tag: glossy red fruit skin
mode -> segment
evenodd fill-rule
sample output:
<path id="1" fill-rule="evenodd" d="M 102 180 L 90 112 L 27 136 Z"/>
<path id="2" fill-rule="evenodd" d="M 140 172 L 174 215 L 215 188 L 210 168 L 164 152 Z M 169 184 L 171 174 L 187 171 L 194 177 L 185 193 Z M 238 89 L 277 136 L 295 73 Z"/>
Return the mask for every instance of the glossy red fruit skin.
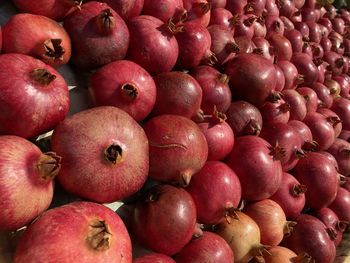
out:
<path id="1" fill-rule="evenodd" d="M 196 119 L 197 117 L 201 119 L 200 107 L 202 100 L 203 92 L 198 82 L 190 75 L 184 72 L 176 71 L 168 72 L 161 73 L 154 77 L 155 82 L 157 90 L 157 95 L 156 99 L 155 104 L 152 111 L 152 116 L 157 116 L 163 114 L 174 114 L 184 116 L 184 117 Z"/>
<path id="2" fill-rule="evenodd" d="M 345 176 L 348 177 L 350 176 L 350 143 L 340 138 L 336 138 L 333 144 L 329 147 L 327 151 L 331 154 L 333 155 L 336 160 L 339 167 L 339 173 L 340 173 Z"/>
<path id="3" fill-rule="evenodd" d="M 0 101 L 1 99 L 0 108 L 0 135 L 10 134 L 20 136 L 26 138 L 32 138 L 50 130 L 63 120 L 67 114 L 69 109 L 69 96 L 67 84 L 64 79 L 58 72 L 48 65 L 41 61 L 26 55 L 10 53 L 12 54 L 2 54 L 0 57 Z M 51 82 L 43 85 L 38 82 L 33 80 L 34 69 L 44 69 L 46 73 L 48 72 L 55 76 L 54 79 L 50 77 Z"/>
<path id="4" fill-rule="evenodd" d="M 224 239 L 218 235 L 210 232 L 204 231 L 202 236 L 193 239 L 177 254 L 175 258 L 177 263 L 201 263 L 205 262 L 210 263 L 223 263 L 234 262 L 234 256 L 232 250 Z"/>
<path id="5" fill-rule="evenodd" d="M 225 113 L 230 106 L 232 98 L 232 94 L 227 82 L 228 80 L 228 76 L 219 72 L 219 71 L 212 67 L 204 65 L 202 65 L 191 70 L 190 72 L 191 76 L 195 78 L 202 89 L 202 95 L 201 108 L 205 114 L 212 114 L 215 106 L 219 112 Z"/>
<path id="6" fill-rule="evenodd" d="M 339 116 L 342 121 L 342 125 L 344 130 L 350 130 L 350 100 L 341 97 L 336 99 L 333 102 L 331 109 L 332 110 Z"/>
<path id="7" fill-rule="evenodd" d="M 173 17 L 182 19 L 181 18 L 181 14 L 185 14 L 185 10 L 183 6 L 183 1 L 181 0 L 165 0 L 157 1 L 149 0 L 145 0 L 142 12 L 144 15 L 148 15 L 153 16 L 158 18 L 164 22 L 165 22 L 169 21 L 167 20 Z"/>
<path id="8" fill-rule="evenodd" d="M 303 75 L 304 77 L 304 81 L 305 85 L 309 85 L 317 81 L 318 77 L 318 70 L 316 66 L 312 61 L 312 57 L 304 53 L 294 53 L 292 56 L 291 61 L 296 67 L 298 69 L 298 73 Z"/>
<path id="9" fill-rule="evenodd" d="M 81 7 L 81 9 L 74 12 L 65 18 L 63 25 L 71 38 L 73 50 L 72 55 L 72 61 L 78 68 L 89 69 L 96 68 L 116 60 L 124 59 L 128 49 L 130 36 L 128 28 L 123 19 L 112 9 L 105 3 L 102 3 L 93 1 L 85 3 Z M 101 17 L 102 15 L 102 21 L 98 22 Z"/>
<path id="10" fill-rule="evenodd" d="M 334 243 L 329 237 L 324 224 L 319 220 L 317 218 L 307 214 L 301 214 L 296 220 L 297 224 L 292 232 L 290 236 L 285 238 L 283 245 L 297 253 L 302 253 L 307 252 L 316 262 L 323 263 L 330 263 L 334 262 L 336 251 Z"/>
<path id="11" fill-rule="evenodd" d="M 305 205 L 305 195 L 303 191 L 303 187 L 301 186 L 299 182 L 295 177 L 288 173 L 283 173 L 281 185 L 275 194 L 270 197 L 270 199 L 278 203 L 282 208 L 285 213 L 287 219 L 293 220 L 299 216 Z M 305 187 L 304 190 L 308 191 Z"/>
<path id="12" fill-rule="evenodd" d="M 290 120 L 298 120 L 302 121 L 305 117 L 307 113 L 306 101 L 305 100 L 303 96 L 299 94 L 296 90 L 291 89 L 287 89 L 282 91 L 282 96 L 285 101 L 290 105 Z"/>
<path id="13" fill-rule="evenodd" d="M 201 130 L 204 134 L 206 138 L 208 145 L 208 156 L 207 160 L 213 161 L 217 161 L 222 160 L 230 153 L 234 145 L 234 135 L 231 127 L 223 120 L 215 120 L 207 122 L 197 124 Z"/>
<path id="14" fill-rule="evenodd" d="M 143 9 L 144 5 L 144 0 L 117 0 L 119 1 L 111 0 L 103 0 L 111 7 L 126 21 L 136 16 L 140 15 Z"/>
<path id="15" fill-rule="evenodd" d="M 280 185 L 282 177 L 282 169 L 281 162 L 274 159 L 273 155 L 271 155 L 271 145 L 263 139 L 259 137 L 249 135 L 236 138 L 234 147 L 225 162 L 235 171 L 240 180 L 242 188 L 242 198 L 251 201 L 256 201 L 268 198 L 276 192 Z"/>
<path id="16" fill-rule="evenodd" d="M 23 13 L 29 13 L 33 14 L 40 15 L 50 18 L 57 21 L 61 21 L 70 13 L 76 10 L 79 10 L 80 5 L 80 1 L 68 0 L 41 0 L 33 2 L 29 2 L 25 0 L 14 0 L 12 1 L 19 10 Z"/>
<path id="17" fill-rule="evenodd" d="M 196 124 L 189 119 L 178 115 L 159 115 L 146 122 L 143 128 L 148 138 L 150 147 L 149 155 L 150 157 L 150 167 L 149 176 L 153 179 L 165 182 L 178 183 L 187 185 L 192 175 L 200 170 L 204 165 L 207 159 L 208 153 L 208 145 L 204 135 Z"/>
<path id="18" fill-rule="evenodd" d="M 259 55 L 255 54 L 239 54 L 230 61 L 225 69 L 225 73 L 230 76 L 230 80 L 229 84 L 234 98 L 242 99 L 247 101 L 258 107 L 261 106 L 266 99 L 274 89 L 277 81 L 276 76 L 276 70 L 271 62 Z"/>
<path id="19" fill-rule="evenodd" d="M 0 136 L 0 190 L 2 197 L 2 201 L 0 207 L 4 214 L 0 219 L 0 230 L 3 231 L 15 230 L 29 223 L 49 207 L 52 200 L 54 187 L 53 177 L 50 178 L 50 174 L 43 174 L 38 165 L 43 165 L 40 159 L 43 155 L 41 151 L 37 146 L 23 138 L 16 136 Z M 58 167 L 49 167 L 55 170 L 60 169 Z"/>
<path id="20" fill-rule="evenodd" d="M 51 143 L 52 148 L 58 155 L 62 156 L 62 164 L 61 169 L 58 175 L 58 179 L 63 187 L 68 191 L 80 196 L 100 203 L 117 201 L 127 197 L 138 191 L 143 185 L 147 179 L 149 164 L 148 152 L 149 148 L 147 137 L 139 124 L 128 114 L 122 110 L 111 106 L 101 106 L 79 112 L 66 119 L 57 126 L 52 136 Z M 113 151 L 119 153 L 114 156 Z"/>
<path id="21" fill-rule="evenodd" d="M 277 64 L 281 69 L 283 72 L 285 76 L 285 84 L 284 89 L 295 89 L 297 85 L 298 77 L 298 71 L 296 67 L 289 61 L 279 61 Z"/>
<path id="22" fill-rule="evenodd" d="M 147 70 L 152 76 L 163 72 L 171 71 L 175 65 L 179 54 L 179 47 L 176 38 L 166 25 L 160 20 L 151 16 L 142 15 L 133 18 L 128 22 L 128 26 L 130 33 L 130 43 L 127 55 L 127 59 L 135 62 Z M 141 49 L 144 52 L 140 52 Z"/>
<path id="23" fill-rule="evenodd" d="M 347 190 L 341 187 L 339 187 L 335 200 L 329 205 L 329 208 L 335 212 L 340 220 L 346 221 L 349 222 L 350 220 L 350 192 Z"/>
<path id="24" fill-rule="evenodd" d="M 106 65 L 94 72 L 90 79 L 90 86 L 96 105 L 101 106 L 108 105 L 118 107 L 130 114 L 136 121 L 142 121 L 152 110 L 154 106 L 156 98 L 156 87 L 153 79 L 148 72 L 134 62 L 123 60 L 119 60 L 110 63 Z"/>
<path id="25" fill-rule="evenodd" d="M 158 185 L 151 188 L 147 193 L 144 199 L 139 201 L 135 208 L 132 223 L 132 230 L 138 241 L 146 247 L 156 252 L 165 254 L 170 256 L 179 252 L 190 240 L 194 232 L 196 221 L 196 209 L 192 197 L 183 189 L 168 185 Z"/>
<path id="26" fill-rule="evenodd" d="M 288 61 L 290 60 L 292 56 L 292 52 L 293 52 L 291 43 L 287 38 L 282 35 L 275 33 L 269 37 L 269 39 L 270 45 L 276 48 L 277 48 L 276 61 L 282 61 L 286 60 Z"/>
<path id="27" fill-rule="evenodd" d="M 10 20 L 2 27 L 3 41 L 3 45 L 2 49 L 3 53 L 17 53 L 26 54 L 35 57 L 56 68 L 57 68 L 65 64 L 69 61 L 71 54 L 71 43 L 69 35 L 62 26 L 52 19 L 40 15 L 24 14 L 16 14 L 10 18 Z M 63 55 L 57 54 L 58 57 L 50 56 L 46 50 L 44 42 L 53 39 L 59 39 L 62 41 L 59 45 L 64 51 Z M 47 47 L 52 47 L 49 42 Z"/>
<path id="28" fill-rule="evenodd" d="M 327 157 L 320 153 L 316 152 L 308 152 L 305 158 L 300 159 L 295 168 L 294 173 L 295 178 L 302 184 L 307 186 L 307 190 L 305 194 L 306 200 L 306 207 L 308 207 L 317 210 L 326 207 L 332 203 L 336 197 L 337 192 L 339 187 L 339 182 L 336 169 L 331 161 Z"/>
<path id="29" fill-rule="evenodd" d="M 304 97 L 306 102 L 306 106 L 307 112 L 314 112 L 317 110 L 318 106 L 318 100 L 317 93 L 312 89 L 308 87 L 299 87 L 299 88 L 295 90 Z"/>
<path id="30" fill-rule="evenodd" d="M 208 161 L 199 172 L 193 176 L 189 185 L 184 189 L 190 193 L 195 203 L 197 210 L 197 219 L 199 223 L 206 224 L 217 224 L 224 220 L 227 211 L 231 208 L 237 208 L 241 198 L 241 187 L 239 179 L 233 170 L 224 163 L 217 161 Z M 211 199 L 210 204 L 206 201 Z"/>
<path id="31" fill-rule="evenodd" d="M 90 202 L 74 202 L 63 206 L 48 210 L 32 224 L 28 228 L 20 239 L 14 258 L 14 262 L 19 263 L 49 262 L 53 259 L 57 262 L 83 262 L 87 263 L 98 262 L 107 262 L 132 263 L 131 245 L 131 241 L 126 228 L 119 216 L 111 210 L 102 205 Z M 97 242 L 93 243 L 93 238 L 96 237 L 96 227 L 105 226 L 105 231 L 104 241 L 109 242 L 109 246 L 104 246 Z M 57 251 L 57 247 L 62 248 Z M 96 246 L 96 243 L 101 247 Z"/>
<path id="32" fill-rule="evenodd" d="M 266 101 L 260 109 L 264 122 L 264 126 L 265 125 L 273 123 L 287 123 L 290 117 L 290 112 L 289 114 L 290 108 L 290 104 L 286 103 L 282 98 L 276 101 Z"/>

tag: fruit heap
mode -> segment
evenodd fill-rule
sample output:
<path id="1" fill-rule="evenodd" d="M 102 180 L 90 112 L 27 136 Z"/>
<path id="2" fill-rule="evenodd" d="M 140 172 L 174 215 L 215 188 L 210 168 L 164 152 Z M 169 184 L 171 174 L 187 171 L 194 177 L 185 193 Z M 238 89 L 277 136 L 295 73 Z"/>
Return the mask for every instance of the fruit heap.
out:
<path id="1" fill-rule="evenodd" d="M 295 262 L 333 263 L 336 255 L 336 250 L 350 221 L 350 15 L 346 9 L 336 9 L 330 2 L 313 0 L 108 0 L 102 2 L 66 0 L 4 0 L 0 6 L 14 5 L 18 10 L 0 26 L 0 157 L 0 237 L 9 233 L 16 244 L 12 261 L 16 263 L 66 262 L 163 263 L 238 263 L 259 262 L 274 263 Z M 65 67 L 73 67 L 86 82 L 91 101 L 90 107 L 69 115 L 70 108 L 75 106 L 65 78 L 60 73 Z M 74 202 L 55 202 L 62 189 L 74 198 Z M 120 201 L 121 205 L 116 212 L 104 205 Z M 46 145 L 39 139 L 48 134 Z M 0 245 L 0 256 L 6 249 Z"/>

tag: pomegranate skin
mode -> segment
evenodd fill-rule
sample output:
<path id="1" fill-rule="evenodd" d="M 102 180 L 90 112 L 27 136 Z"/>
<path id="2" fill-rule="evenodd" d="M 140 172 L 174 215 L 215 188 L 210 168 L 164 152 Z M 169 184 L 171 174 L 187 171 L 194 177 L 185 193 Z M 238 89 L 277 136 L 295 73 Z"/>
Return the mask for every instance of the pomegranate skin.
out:
<path id="1" fill-rule="evenodd" d="M 131 246 L 131 241 L 128 233 L 120 217 L 108 208 L 96 203 L 86 202 L 75 202 L 49 210 L 36 220 L 33 224 L 29 226 L 20 240 L 14 258 L 14 263 L 38 263 L 49 262 L 53 259 L 57 262 L 76 262 L 87 263 L 98 262 L 105 263 L 109 262 L 124 263 L 132 263 Z M 101 242 L 101 233 L 104 233 L 103 242 Z M 96 232 L 98 230 L 102 231 Z"/>
<path id="2" fill-rule="evenodd" d="M 1 196 L 0 208 L 3 214 L 0 218 L 0 231 L 15 230 L 27 224 L 48 208 L 52 200 L 54 187 L 53 178 L 57 173 L 59 169 L 59 162 L 60 158 L 58 156 L 55 163 L 55 158 L 41 158 L 49 156 L 43 155 L 41 151 L 37 146 L 23 138 L 16 136 L 0 136 L 0 190 Z M 50 162 L 56 165 L 51 173 L 45 173 L 45 167 L 54 168 L 47 163 Z"/>
<path id="3" fill-rule="evenodd" d="M 204 135 L 196 124 L 189 119 L 178 115 L 160 115 L 149 120 L 143 127 L 149 141 L 150 149 L 149 155 L 150 159 L 150 169 L 149 176 L 153 179 L 165 182 L 173 182 L 187 185 L 192 175 L 200 170 L 204 165 L 207 159 L 208 153 L 208 146 Z"/>
<path id="4" fill-rule="evenodd" d="M 151 253 L 153 254 L 148 254 L 141 257 L 137 258 L 133 260 L 133 263 L 176 263 L 172 258 L 163 254 L 155 253 Z"/>
<path id="5" fill-rule="evenodd" d="M 55 127 L 58 123 L 64 119 L 68 112 L 69 108 L 69 96 L 67 84 L 64 79 L 58 72 L 48 65 L 41 61 L 26 55 L 10 53 L 12 54 L 2 54 L 0 57 L 0 110 L 0 135 L 11 134 L 26 138 L 31 138 L 47 131 Z M 41 74 L 43 71 L 46 75 L 42 78 Z M 40 84 L 43 80 L 44 84 Z M 38 78 L 38 81 L 33 80 Z"/>
<path id="6" fill-rule="evenodd" d="M 232 250 L 228 244 L 223 238 L 216 234 L 210 232 L 204 231 L 202 236 L 194 239 L 183 248 L 180 252 L 175 258 L 177 263 L 225 263 L 234 262 L 234 256 Z"/>
<path id="7" fill-rule="evenodd" d="M 191 239 L 195 229 L 196 221 L 196 209 L 192 197 L 183 189 L 168 185 L 156 185 L 147 192 L 144 199 L 139 201 L 135 208 L 132 223 L 132 230 L 138 241 L 146 247 L 156 252 L 165 254 L 170 256 L 179 252 Z"/>
<path id="8" fill-rule="evenodd" d="M 316 152 L 309 152 L 305 158 L 300 159 L 295 168 L 294 174 L 295 178 L 302 184 L 307 186 L 307 190 L 305 194 L 306 200 L 306 207 L 308 207 L 317 210 L 326 207 L 332 203 L 336 197 L 337 192 L 339 187 L 339 182 L 336 169 L 331 161 L 327 157 L 320 153 Z"/>
<path id="9" fill-rule="evenodd" d="M 3 41 L 3 53 L 17 53 L 26 54 L 37 58 L 52 66 L 57 68 L 67 63 L 71 56 L 71 42 L 68 34 L 63 27 L 53 20 L 44 16 L 28 14 L 17 14 L 12 16 L 8 22 L 2 27 Z M 63 41 L 56 47 L 55 46 L 55 40 Z M 52 55 L 52 49 L 55 52 Z"/>
<path id="10" fill-rule="evenodd" d="M 73 50 L 72 55 L 72 62 L 78 67 L 85 69 L 89 69 L 96 68 L 116 60 L 119 60 L 124 58 L 127 52 L 129 44 L 130 36 L 128 28 L 123 19 L 112 9 L 106 4 L 93 1 L 85 3 L 81 6 L 80 10 L 74 12 L 65 18 L 63 25 L 71 38 Z"/>
<path id="11" fill-rule="evenodd" d="M 118 107 L 130 114 L 136 121 L 141 121 L 151 112 L 154 106 L 156 98 L 156 87 L 153 79 L 146 70 L 133 62 L 125 60 L 120 60 L 108 64 L 99 69 L 91 76 L 90 85 L 96 104 L 100 106 L 107 105 Z"/>
<path id="12" fill-rule="evenodd" d="M 103 0 L 111 7 L 126 21 L 136 16 L 140 15 L 144 6 L 144 0 L 117 0 L 119 1 L 113 0 Z"/>
<path id="13" fill-rule="evenodd" d="M 74 11 L 75 10 L 79 10 L 80 6 L 80 1 L 70 0 L 41 0 L 33 2 L 25 0 L 14 0 L 12 1 L 19 10 L 23 13 L 28 13 L 45 16 L 54 20 L 59 21 L 63 20 L 65 16 Z"/>
<path id="14" fill-rule="evenodd" d="M 64 188 L 68 191 L 80 196 L 99 202 L 111 202 L 125 198 L 138 191 L 142 186 L 147 178 L 149 163 L 148 151 L 149 147 L 147 138 L 142 128 L 129 114 L 115 107 L 109 106 L 101 106 L 80 112 L 66 119 L 57 126 L 52 136 L 51 145 L 55 152 L 62 157 L 62 164 L 58 179 Z"/>
<path id="15" fill-rule="evenodd" d="M 208 161 L 200 171 L 193 176 L 189 185 L 186 189 L 191 195 L 195 203 L 197 210 L 197 219 L 199 223 L 208 224 L 216 224 L 223 220 L 228 210 L 233 208 L 237 208 L 241 198 L 241 186 L 238 178 L 234 171 L 224 163 L 216 161 Z M 211 200 L 208 204 L 207 200 Z"/>
<path id="16" fill-rule="evenodd" d="M 345 221 L 349 222 L 350 220 L 350 192 L 344 188 L 340 187 L 339 187 L 337 195 L 335 199 L 329 206 L 329 208 L 335 212 L 339 219 Z"/>
<path id="17" fill-rule="evenodd" d="M 170 71 L 175 66 L 179 53 L 179 47 L 176 39 L 171 30 L 161 20 L 151 16 L 142 15 L 133 18 L 127 23 L 130 31 L 130 43 L 127 55 L 127 59 L 135 62 L 147 70 L 152 75 Z"/>
<path id="18" fill-rule="evenodd" d="M 239 98 L 251 103 L 255 106 L 260 107 L 264 102 L 276 86 L 277 79 L 276 76 L 276 71 L 272 63 L 260 55 L 254 54 L 240 54 L 233 58 L 228 64 L 225 70 L 226 74 L 230 76 L 229 84 L 234 98 Z"/>
<path id="19" fill-rule="evenodd" d="M 236 138 L 233 150 L 231 152 L 225 161 L 235 172 L 239 178 L 242 188 L 242 198 L 247 200 L 254 201 L 262 200 L 270 197 L 276 192 L 280 185 L 282 178 L 282 169 L 281 162 L 275 158 L 273 153 L 271 152 L 272 148 L 268 142 L 258 136 L 248 135 Z"/>

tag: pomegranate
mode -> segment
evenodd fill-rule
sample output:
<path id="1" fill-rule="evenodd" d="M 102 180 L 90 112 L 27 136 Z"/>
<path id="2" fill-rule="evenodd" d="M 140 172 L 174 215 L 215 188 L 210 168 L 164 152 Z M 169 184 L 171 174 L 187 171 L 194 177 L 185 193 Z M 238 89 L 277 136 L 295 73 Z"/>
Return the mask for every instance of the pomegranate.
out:
<path id="1" fill-rule="evenodd" d="M 329 205 L 329 208 L 334 211 L 340 220 L 350 222 L 350 208 L 349 210 L 350 204 L 350 192 L 347 190 L 341 187 L 339 187 L 335 200 Z"/>
<path id="2" fill-rule="evenodd" d="M 105 2 L 114 10 L 126 21 L 136 16 L 139 16 L 143 10 L 145 0 L 117 0 L 119 1 L 113 0 L 103 0 L 103 2 Z"/>
<path id="3" fill-rule="evenodd" d="M 128 114 L 122 110 L 111 106 L 101 106 L 79 112 L 61 122 L 56 128 L 52 136 L 51 143 L 52 148 L 58 155 L 62 156 L 62 166 L 58 175 L 58 179 L 64 188 L 68 191 L 82 197 L 90 199 L 97 202 L 112 202 L 125 198 L 138 191 L 143 185 L 147 179 L 149 163 L 148 152 L 149 147 L 147 138 L 141 126 Z"/>
<path id="4" fill-rule="evenodd" d="M 333 111 L 337 114 L 342 121 L 342 126 L 344 130 L 350 130 L 350 100 L 340 97 L 336 99 L 333 102 L 331 109 Z"/>
<path id="5" fill-rule="evenodd" d="M 195 203 L 197 211 L 198 222 L 205 224 L 217 224 L 224 220 L 227 215 L 234 209 L 237 208 L 241 198 L 241 186 L 238 178 L 234 171 L 224 163 L 217 161 L 208 161 L 199 172 L 194 175 L 190 183 L 186 189 L 191 195 Z M 206 201 L 210 199 L 210 204 Z"/>
<path id="6" fill-rule="evenodd" d="M 18 14 L 11 16 L 10 20 L 2 27 L 3 41 L 3 45 L 2 49 L 3 53 L 20 53 L 29 55 L 37 58 L 52 66 L 57 68 L 67 63 L 71 55 L 71 46 L 70 37 L 62 26 L 50 18 L 38 15 L 26 14 Z"/>
<path id="7" fill-rule="evenodd" d="M 290 116 L 290 120 L 298 120 L 303 121 L 307 113 L 306 102 L 303 96 L 299 94 L 296 90 L 290 89 L 286 89 L 281 92 L 282 96 L 282 97 L 290 106 L 290 112 L 289 110 Z"/>
<path id="8" fill-rule="evenodd" d="M 143 127 L 149 140 L 150 148 L 150 167 L 149 176 L 153 179 L 162 181 L 179 183 L 183 185 L 188 185 L 193 174 L 199 171 L 204 165 L 207 159 L 208 153 L 208 145 L 204 135 L 196 124 L 189 119 L 178 115 L 160 115 L 147 121 Z"/>
<path id="9" fill-rule="evenodd" d="M 168 185 L 156 185 L 148 190 L 143 199 L 138 201 L 133 215 L 132 224 L 132 230 L 139 242 L 148 248 L 156 252 L 165 254 L 170 256 L 179 252 L 190 240 L 194 231 L 196 222 L 196 208 L 192 198 L 184 189 Z M 171 217 L 171 223 L 168 222 Z"/>
<path id="10" fill-rule="evenodd" d="M 58 123 L 64 119 L 68 112 L 69 108 L 69 97 L 67 84 L 62 76 L 50 66 L 35 58 L 22 54 L 9 53 L 0 55 L 0 98 L 1 96 L 0 110 L 2 113 L 0 116 L 0 134 L 8 134 L 17 135 L 26 138 L 31 138 L 40 134 L 46 132 L 55 127 Z"/>
<path id="11" fill-rule="evenodd" d="M 53 152 L 42 153 L 37 146 L 23 138 L 15 136 L 0 136 L 0 191 L 2 194 L 2 200 L 0 208 L 4 213 L 0 220 L 0 231 L 15 230 L 25 225 L 35 218 L 48 208 L 52 200 L 54 187 L 53 179 L 57 174 L 60 168 L 61 157 L 58 156 Z"/>
<path id="12" fill-rule="evenodd" d="M 156 263 L 154 262 L 161 263 L 176 263 L 172 258 L 166 255 L 158 253 L 150 253 L 152 254 L 147 254 L 143 256 L 137 258 L 133 260 L 133 263 Z"/>
<path id="13" fill-rule="evenodd" d="M 350 174 L 350 143 L 342 139 L 338 138 L 336 138 L 333 144 L 329 147 L 327 151 L 334 156 L 336 160 L 339 167 L 339 172 L 343 175 L 349 178 Z"/>
<path id="14" fill-rule="evenodd" d="M 28 228 L 24 233 L 19 242 L 14 258 L 14 262 L 18 263 L 31 262 L 48 262 L 52 260 L 63 262 L 82 261 L 86 263 L 99 262 L 104 262 L 131 263 L 132 259 L 130 238 L 125 226 L 119 216 L 107 207 L 91 202 L 74 202 L 69 204 L 49 210 L 40 217 L 32 224 Z M 60 247 L 59 251 L 56 247 Z M 52 231 L 53 227 L 56 230 Z"/>
<path id="15" fill-rule="evenodd" d="M 142 10 L 143 15 L 148 15 L 153 16 L 163 21 L 163 22 L 167 22 L 172 16 L 175 20 L 184 21 L 187 14 L 183 6 L 183 1 L 181 0 L 166 0 L 156 1 L 148 0 L 144 0 L 144 4 Z M 114 1 L 110 0 L 110 3 Z"/>
<path id="16" fill-rule="evenodd" d="M 134 62 L 124 60 L 120 60 L 109 63 L 93 73 L 90 79 L 90 86 L 96 104 L 100 106 L 107 105 L 118 107 L 130 114 L 136 121 L 141 121 L 151 112 L 154 106 L 156 98 L 156 86 L 153 79 L 148 72 Z"/>
<path id="17" fill-rule="evenodd" d="M 93 1 L 82 4 L 81 9 L 74 12 L 65 18 L 63 25 L 71 38 L 73 48 L 72 61 L 78 67 L 86 69 L 96 68 L 116 60 L 119 60 L 124 58 L 128 49 L 129 43 L 129 30 L 123 19 L 112 9 L 107 4 Z"/>

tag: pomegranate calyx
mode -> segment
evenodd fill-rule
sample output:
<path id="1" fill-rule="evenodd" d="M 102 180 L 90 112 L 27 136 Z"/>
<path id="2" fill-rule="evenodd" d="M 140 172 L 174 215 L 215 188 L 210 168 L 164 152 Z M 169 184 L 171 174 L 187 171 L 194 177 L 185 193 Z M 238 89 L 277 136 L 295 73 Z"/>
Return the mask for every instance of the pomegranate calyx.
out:
<path id="1" fill-rule="evenodd" d="M 263 55 L 264 53 L 263 49 L 260 47 L 256 48 L 254 48 L 253 51 L 254 54 Z"/>
<path id="2" fill-rule="evenodd" d="M 338 231 L 344 232 L 349 224 L 349 222 L 347 221 L 339 220 L 338 222 L 337 220 L 336 227 Z"/>
<path id="3" fill-rule="evenodd" d="M 310 42 L 310 40 L 309 36 L 303 36 L 302 40 L 304 41 L 302 42 L 308 42 L 306 43 Z"/>
<path id="4" fill-rule="evenodd" d="M 229 207 L 225 209 L 225 216 L 224 214 L 225 219 L 229 225 L 232 221 L 233 220 L 238 220 L 240 219 L 238 213 L 236 213 L 240 210 L 238 209 L 233 207 Z"/>
<path id="5" fill-rule="evenodd" d="M 126 83 L 122 85 L 121 90 L 123 97 L 128 100 L 132 101 L 136 99 L 138 95 L 138 91 L 137 87 L 133 84 L 129 83 Z"/>
<path id="6" fill-rule="evenodd" d="M 319 144 L 315 141 L 314 140 L 312 141 L 306 141 L 303 145 L 303 150 L 307 151 L 311 151 L 313 152 L 317 150 Z"/>
<path id="7" fill-rule="evenodd" d="M 291 262 L 296 263 L 315 263 L 315 261 L 309 254 L 305 253 L 302 253 L 298 255 L 298 256 L 291 259 L 290 258 Z"/>
<path id="8" fill-rule="evenodd" d="M 237 44 L 233 42 L 228 42 L 230 43 L 227 43 L 225 47 L 226 51 L 233 53 L 238 53 L 240 50 L 239 46 Z"/>
<path id="9" fill-rule="evenodd" d="M 243 21 L 243 24 L 248 27 L 251 27 L 256 19 L 256 17 L 254 16 L 252 16 L 248 18 Z"/>
<path id="10" fill-rule="evenodd" d="M 46 86 L 50 84 L 52 81 L 56 79 L 56 76 L 50 73 L 47 69 L 41 68 L 35 68 L 31 73 L 31 77 L 36 81 L 42 85 Z"/>
<path id="11" fill-rule="evenodd" d="M 188 17 L 188 13 L 186 9 L 182 8 L 181 9 L 177 9 L 174 15 L 171 20 L 172 20 L 174 24 L 175 22 L 175 24 L 180 23 L 180 24 L 185 22 L 186 21 Z"/>
<path id="12" fill-rule="evenodd" d="M 111 10 L 111 9 L 108 8 L 104 10 L 97 16 L 97 23 L 98 27 L 102 34 L 103 33 L 111 33 L 115 27 L 116 26 L 115 19 Z"/>
<path id="13" fill-rule="evenodd" d="M 209 12 L 211 8 L 211 4 L 208 2 L 201 2 L 199 3 L 194 3 L 192 7 L 197 16 L 199 16 L 199 17 L 204 15 Z"/>
<path id="14" fill-rule="evenodd" d="M 342 153 L 345 157 L 350 158 L 350 149 L 345 149 L 341 150 Z"/>
<path id="15" fill-rule="evenodd" d="M 335 116 L 330 116 L 325 119 L 334 127 L 338 124 L 343 122 L 340 120 L 341 119 Z"/>
<path id="16" fill-rule="evenodd" d="M 185 187 L 188 186 L 191 180 L 191 178 L 193 174 L 192 172 L 188 171 L 181 173 L 180 178 L 180 185 L 181 187 Z"/>
<path id="17" fill-rule="evenodd" d="M 247 13 L 254 13 L 255 9 L 254 11 L 254 4 L 252 2 L 248 2 L 244 8 L 244 12 Z"/>
<path id="18" fill-rule="evenodd" d="M 306 193 L 307 189 L 307 186 L 305 185 L 299 184 L 295 184 L 291 190 L 291 193 L 292 195 L 297 197 L 301 195 Z"/>
<path id="19" fill-rule="evenodd" d="M 104 153 L 104 157 L 108 162 L 113 164 L 115 165 L 121 162 L 123 158 L 123 152 L 122 148 L 118 145 L 117 144 L 113 144 L 111 145 L 105 149 Z"/>
<path id="20" fill-rule="evenodd" d="M 46 58 L 54 61 L 58 60 L 61 61 L 63 60 L 63 56 L 65 53 L 65 49 L 61 46 L 62 40 L 63 39 L 47 39 L 43 44 L 45 53 L 42 56 Z"/>
<path id="21" fill-rule="evenodd" d="M 271 146 L 269 147 L 270 153 L 269 153 L 273 158 L 274 161 L 276 161 L 280 160 L 285 157 L 286 153 L 286 152 L 285 148 L 281 147 L 277 141 L 275 145 L 276 146 Z"/>
<path id="22" fill-rule="evenodd" d="M 338 68 L 342 68 L 344 66 L 344 62 L 345 63 L 343 58 L 338 58 L 335 62 L 335 66 Z"/>
<path id="23" fill-rule="evenodd" d="M 277 108 L 283 113 L 285 113 L 291 110 L 291 107 L 289 103 L 286 102 L 282 104 Z"/>
<path id="24" fill-rule="evenodd" d="M 295 155 L 297 159 L 305 158 L 306 156 L 306 155 L 305 151 L 301 149 L 297 149 L 295 152 Z"/>
<path id="25" fill-rule="evenodd" d="M 172 17 L 167 20 L 167 21 L 164 25 L 169 32 L 173 35 L 175 35 L 177 33 L 184 32 L 184 26 L 181 24 L 177 23 L 177 19 L 176 17 Z"/>
<path id="26" fill-rule="evenodd" d="M 326 228 L 326 230 L 331 240 L 335 240 L 337 237 L 337 233 L 335 229 L 331 228 Z"/>
<path id="27" fill-rule="evenodd" d="M 273 92 L 272 94 L 271 92 L 268 98 L 269 101 L 274 103 L 277 102 L 282 99 L 283 94 L 280 92 Z"/>
<path id="28" fill-rule="evenodd" d="M 256 120 L 252 119 L 250 119 L 246 126 L 244 130 L 245 132 L 245 134 L 249 135 L 253 135 L 258 136 L 260 134 L 261 128 L 259 124 Z"/>
<path id="29" fill-rule="evenodd" d="M 291 221 L 287 221 L 285 225 L 284 226 L 283 232 L 285 237 L 289 237 L 291 234 L 294 228 L 297 224 L 297 222 Z"/>
<path id="30" fill-rule="evenodd" d="M 216 56 L 212 51 L 208 50 L 206 53 L 206 54 L 203 59 L 202 63 L 207 65 L 212 66 L 216 65 L 218 62 L 218 60 Z"/>
<path id="31" fill-rule="evenodd" d="M 298 85 L 303 84 L 305 80 L 304 75 L 298 74 L 296 80 L 296 84 Z"/>
<path id="32" fill-rule="evenodd" d="M 227 85 L 229 82 L 230 78 L 227 74 L 219 73 L 217 77 L 217 80 L 221 83 Z"/>
<path id="33" fill-rule="evenodd" d="M 89 230 L 87 240 L 88 243 L 91 248 L 98 251 L 104 251 L 110 248 L 111 239 L 112 235 L 109 228 L 108 224 L 104 221 L 100 220 L 94 220 L 89 226 Z"/>
<path id="34" fill-rule="evenodd" d="M 52 180 L 58 173 L 61 167 L 61 160 L 63 159 L 54 152 L 46 152 L 40 156 L 39 160 L 37 164 L 37 169 L 38 169 L 41 176 L 44 180 Z"/>

